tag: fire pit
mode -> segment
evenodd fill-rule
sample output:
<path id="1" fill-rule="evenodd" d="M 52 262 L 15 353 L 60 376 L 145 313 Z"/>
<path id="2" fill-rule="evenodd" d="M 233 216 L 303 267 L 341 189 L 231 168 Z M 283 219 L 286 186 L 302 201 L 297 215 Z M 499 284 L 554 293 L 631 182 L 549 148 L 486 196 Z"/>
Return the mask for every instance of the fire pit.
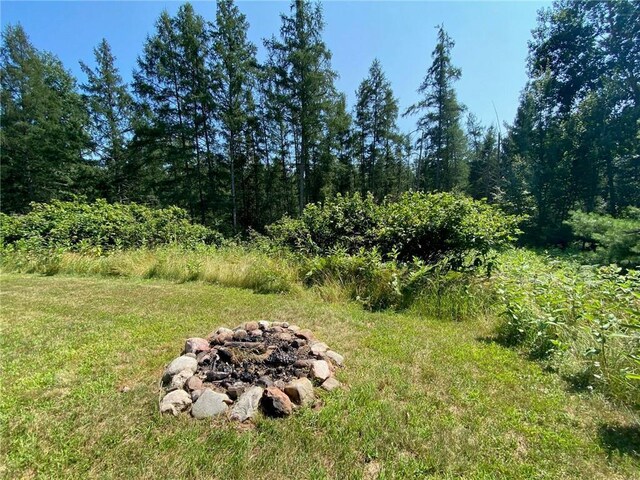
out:
<path id="1" fill-rule="evenodd" d="M 253 417 L 260 408 L 268 416 L 281 417 L 290 415 L 294 409 L 315 402 L 314 384 L 330 392 L 341 385 L 333 376 L 335 369 L 343 366 L 343 357 L 315 338 L 312 332 L 284 322 L 245 322 L 234 329 L 219 328 L 207 338 L 190 338 L 186 341 L 183 354 L 171 362 L 164 371 L 162 383 L 165 394 L 160 403 L 160 412 L 176 415 L 190 411 L 192 416 L 199 419 L 227 414 L 231 420 L 245 421 Z"/>

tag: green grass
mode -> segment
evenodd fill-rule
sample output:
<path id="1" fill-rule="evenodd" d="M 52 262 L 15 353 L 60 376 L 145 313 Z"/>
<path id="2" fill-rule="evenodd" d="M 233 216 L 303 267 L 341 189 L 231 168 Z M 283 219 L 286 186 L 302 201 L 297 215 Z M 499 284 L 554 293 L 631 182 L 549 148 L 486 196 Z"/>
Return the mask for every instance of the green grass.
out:
<path id="1" fill-rule="evenodd" d="M 259 295 L 250 291 L 195 282 L 177 284 L 159 280 L 10 274 L 1 276 L 2 319 L 1 472 L 5 478 L 311 478 L 567 478 L 640 478 L 640 436 L 637 417 L 604 401 L 600 396 L 571 392 L 559 376 L 543 371 L 540 365 L 492 341 L 493 322 L 482 317 L 462 322 L 447 322 L 414 314 L 368 313 L 355 304 L 329 304 L 310 292 Z M 263 318 L 289 321 L 310 329 L 346 357 L 347 367 L 337 375 L 347 388 L 323 396 L 323 408 L 302 410 L 284 421 L 259 417 L 252 428 L 220 421 L 195 421 L 187 417 L 167 418 L 158 415 L 158 380 L 165 364 L 178 354 L 186 337 L 205 335 L 218 326 Z"/>

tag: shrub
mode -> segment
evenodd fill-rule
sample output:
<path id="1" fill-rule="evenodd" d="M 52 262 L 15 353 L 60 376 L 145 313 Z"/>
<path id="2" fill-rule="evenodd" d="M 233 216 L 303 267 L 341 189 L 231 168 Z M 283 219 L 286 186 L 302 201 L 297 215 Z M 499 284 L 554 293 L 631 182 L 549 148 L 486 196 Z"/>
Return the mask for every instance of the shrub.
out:
<path id="1" fill-rule="evenodd" d="M 323 205 L 311 204 L 306 206 L 300 218 L 294 219 L 286 217 L 268 227 L 267 231 L 270 237 L 280 244 L 305 255 L 326 255 L 336 251 L 341 251 L 347 254 L 355 254 L 363 248 L 368 249 L 373 247 L 376 243 L 376 230 L 379 224 L 379 214 L 380 208 L 375 202 L 371 194 L 364 196 L 357 193 L 351 195 L 343 196 L 339 194 Z"/>
<path id="2" fill-rule="evenodd" d="M 406 273 L 406 269 L 393 262 L 384 262 L 377 249 L 368 250 L 362 249 L 353 255 L 343 251 L 339 251 L 323 256 L 310 257 L 306 260 L 303 268 L 306 272 L 305 279 L 306 286 L 313 285 L 338 284 L 341 289 L 346 290 L 348 297 L 359 302 L 366 308 L 376 310 L 400 306 L 402 298 L 401 286 L 403 277 Z"/>
<path id="3" fill-rule="evenodd" d="M 503 256 L 497 281 L 501 312 L 504 320 L 499 330 L 500 337 L 506 343 L 520 346 L 533 357 L 543 360 L 583 386 L 598 388 L 613 397 L 629 403 L 637 403 L 640 398 L 640 382 L 633 380 L 638 373 L 638 366 L 634 360 L 640 356 L 640 272 L 631 270 L 623 274 L 620 268 L 613 266 L 601 267 L 580 265 L 572 262 L 556 260 L 521 249 Z"/>
<path id="4" fill-rule="evenodd" d="M 330 255 L 338 250 L 350 256 L 376 248 L 383 261 L 396 260 L 407 264 L 417 259 L 429 263 L 445 265 L 457 270 L 474 269 L 484 264 L 489 271 L 492 265 L 492 252 L 501 249 L 516 238 L 518 218 L 504 213 L 483 201 L 476 201 L 467 197 L 446 193 L 428 194 L 416 192 L 408 192 L 393 200 L 388 199 L 378 206 L 371 195 L 364 197 L 358 194 L 347 196 L 338 196 L 322 205 L 312 204 L 307 206 L 299 219 L 284 218 L 267 229 L 270 237 L 279 244 L 305 255 Z"/>
<path id="5" fill-rule="evenodd" d="M 431 263 L 444 263 L 457 270 L 471 269 L 484 265 L 490 270 L 493 264 L 493 253 L 510 244 L 516 238 L 518 217 L 507 215 L 483 201 L 474 200 L 468 197 L 446 193 L 430 194 L 415 192 L 404 193 L 397 201 L 388 201 L 383 204 L 380 224 L 377 235 L 383 251 L 395 254 L 400 261 L 419 259 Z"/>
<path id="6" fill-rule="evenodd" d="M 571 212 L 566 224 L 571 227 L 573 235 L 577 241 L 581 242 L 583 250 L 590 249 L 591 253 L 584 254 L 587 259 L 596 263 L 605 264 L 615 263 L 627 268 L 640 268 L 640 208 L 628 207 L 619 218 L 601 214 L 576 211 Z"/>
<path id="7" fill-rule="evenodd" d="M 68 202 L 56 200 L 47 204 L 32 203 L 30 212 L 24 215 L 10 216 L 0 213 L 0 238 L 5 246 L 31 251 L 59 249 L 65 251 L 83 252 L 99 254 L 107 251 L 140 248 L 152 248 L 174 243 L 190 249 L 203 244 L 219 244 L 222 238 L 217 232 L 201 225 L 193 224 L 184 210 L 176 207 L 161 209 L 153 209 L 133 203 L 129 204 L 110 204 L 103 200 L 99 200 L 93 203 L 85 203 L 78 201 Z"/>

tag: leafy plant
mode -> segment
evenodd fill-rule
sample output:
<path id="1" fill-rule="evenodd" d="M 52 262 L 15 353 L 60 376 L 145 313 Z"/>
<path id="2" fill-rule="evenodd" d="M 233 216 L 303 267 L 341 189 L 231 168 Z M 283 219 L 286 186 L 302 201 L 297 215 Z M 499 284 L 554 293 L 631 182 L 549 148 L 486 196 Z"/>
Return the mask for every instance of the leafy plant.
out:
<path id="1" fill-rule="evenodd" d="M 617 266 L 600 267 L 580 265 L 573 262 L 555 260 L 519 249 L 503 256 L 497 281 L 500 309 L 504 319 L 498 333 L 505 343 L 520 346 L 533 357 L 543 360 L 570 378 L 579 378 L 582 385 L 592 389 L 597 388 L 615 398 L 632 403 L 640 400 L 640 384 L 633 382 L 637 366 L 635 359 L 640 355 L 640 272 L 632 270 L 624 272 Z"/>
<path id="2" fill-rule="evenodd" d="M 640 208 L 628 207 L 618 219 L 608 215 L 576 211 L 570 212 L 570 218 L 565 223 L 571 227 L 575 239 L 581 243 L 582 249 L 586 251 L 586 258 L 596 263 L 605 264 L 615 263 L 628 268 L 640 268 Z"/>
<path id="3" fill-rule="evenodd" d="M 395 199 L 388 199 L 378 206 L 371 195 L 364 197 L 358 194 L 347 196 L 337 196 L 323 205 L 313 204 L 307 206 L 299 219 L 284 218 L 268 228 L 269 235 L 277 243 L 305 255 L 329 255 L 338 250 L 350 255 L 376 248 L 382 260 L 409 263 L 417 259 L 423 262 L 445 264 L 454 270 L 473 270 L 484 265 L 489 273 L 493 265 L 494 252 L 510 244 L 518 233 L 517 225 L 519 218 L 504 213 L 483 201 L 476 201 L 467 197 L 446 193 L 428 194 L 417 192 L 408 192 Z"/>
<path id="4" fill-rule="evenodd" d="M 98 200 L 93 203 L 85 203 L 79 200 L 68 202 L 55 200 L 48 204 L 32 203 L 30 213 L 11 216 L 0 214 L 0 238 L 4 247 L 34 252 L 46 249 L 90 253 L 98 255 L 108 251 L 139 248 L 152 248 L 166 245 L 175 244 L 190 248 L 205 244 L 220 244 L 223 238 L 215 231 L 201 225 L 193 224 L 184 210 L 176 207 L 161 209 L 154 209 L 134 203 L 129 204 L 109 203 L 104 200 Z"/>

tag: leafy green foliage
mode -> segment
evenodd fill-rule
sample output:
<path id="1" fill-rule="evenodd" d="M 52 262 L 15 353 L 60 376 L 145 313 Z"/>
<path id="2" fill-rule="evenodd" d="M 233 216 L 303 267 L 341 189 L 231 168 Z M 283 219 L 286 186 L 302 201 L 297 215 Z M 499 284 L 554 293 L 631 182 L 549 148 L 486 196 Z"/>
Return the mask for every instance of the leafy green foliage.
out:
<path id="1" fill-rule="evenodd" d="M 343 250 L 347 253 L 356 253 L 362 248 L 368 249 L 374 246 L 376 237 L 376 229 L 379 223 L 380 207 L 374 200 L 371 194 L 364 196 L 357 194 L 343 196 L 339 194 L 323 205 L 315 204 L 307 205 L 299 218 L 285 217 L 267 228 L 269 236 L 279 244 L 286 246 L 305 255 L 327 254 L 336 250 Z"/>
<path id="2" fill-rule="evenodd" d="M 601 389 L 614 398 L 634 404 L 640 399 L 640 384 L 632 381 L 639 369 L 634 361 L 640 353 L 640 272 L 631 269 L 624 275 L 618 267 L 583 266 L 565 261 L 553 260 L 522 250 L 503 256 L 498 281 L 498 290 L 504 322 L 500 329 L 500 336 L 506 343 L 521 346 L 533 357 L 545 360 L 582 387 Z"/>
<path id="3" fill-rule="evenodd" d="M 31 203 L 32 210 L 28 214 L 10 216 L 0 213 L 0 235 L 4 247 L 29 251 L 52 250 L 87 252 L 98 254 L 108 251 L 177 244 L 189 248 L 204 244 L 214 244 L 222 242 L 220 235 L 215 231 L 200 225 L 192 224 L 186 212 L 179 208 L 153 209 L 137 204 L 110 204 L 103 200 L 99 200 L 94 203 L 85 203 L 77 200 L 72 202 L 57 201 L 47 204 Z"/>
<path id="4" fill-rule="evenodd" d="M 592 251 L 587 254 L 588 259 L 601 264 L 616 263 L 625 267 L 640 268 L 640 208 L 628 207 L 620 218 L 615 218 L 609 215 L 576 211 L 571 212 L 569 219 L 565 223 L 571 227 L 573 234 L 578 241 L 582 242 L 584 248 L 590 247 Z"/>
<path id="5" fill-rule="evenodd" d="M 514 240 L 517 233 L 517 217 L 506 215 L 486 203 L 447 193 L 431 194 L 409 192 L 400 196 L 397 200 L 388 199 L 378 206 L 371 195 L 364 197 L 358 194 L 347 196 L 339 195 L 322 205 L 312 204 L 306 207 L 299 219 L 285 218 L 269 227 L 269 233 L 275 241 L 305 255 L 326 255 L 338 250 L 353 254 L 376 247 L 383 259 L 404 262 L 412 262 L 417 259 L 430 263 L 443 263 L 454 269 L 471 270 L 481 266 L 491 269 L 493 252 L 504 247 Z"/>
<path id="6" fill-rule="evenodd" d="M 565 246 L 571 240 L 570 230 L 563 224 L 571 210 L 580 209 L 590 212 L 602 208 L 615 217 L 627 206 L 640 206 L 640 184 L 638 127 L 640 119 L 640 64 L 637 60 L 640 49 L 640 9 L 637 2 L 630 0 L 612 2 L 560 0 L 541 12 L 529 46 L 529 80 L 523 92 L 519 109 L 507 143 L 508 154 L 514 167 L 525 166 L 522 170 L 523 187 L 509 193 L 511 203 L 525 205 L 530 203 L 532 208 L 531 228 L 526 229 L 528 238 L 543 244 L 558 244 Z"/>
<path id="7" fill-rule="evenodd" d="M 91 193 L 93 181 L 91 165 L 83 159 L 82 152 L 89 145 L 86 130 L 88 116 L 80 96 L 76 90 L 76 80 L 64 67 L 58 58 L 51 54 L 37 50 L 30 41 L 23 28 L 19 25 L 6 27 L 3 31 L 0 49 L 0 147 L 2 151 L 0 201 L 3 211 L 23 212 L 31 201 L 45 202 L 55 198 L 61 198 L 73 193 Z"/>

